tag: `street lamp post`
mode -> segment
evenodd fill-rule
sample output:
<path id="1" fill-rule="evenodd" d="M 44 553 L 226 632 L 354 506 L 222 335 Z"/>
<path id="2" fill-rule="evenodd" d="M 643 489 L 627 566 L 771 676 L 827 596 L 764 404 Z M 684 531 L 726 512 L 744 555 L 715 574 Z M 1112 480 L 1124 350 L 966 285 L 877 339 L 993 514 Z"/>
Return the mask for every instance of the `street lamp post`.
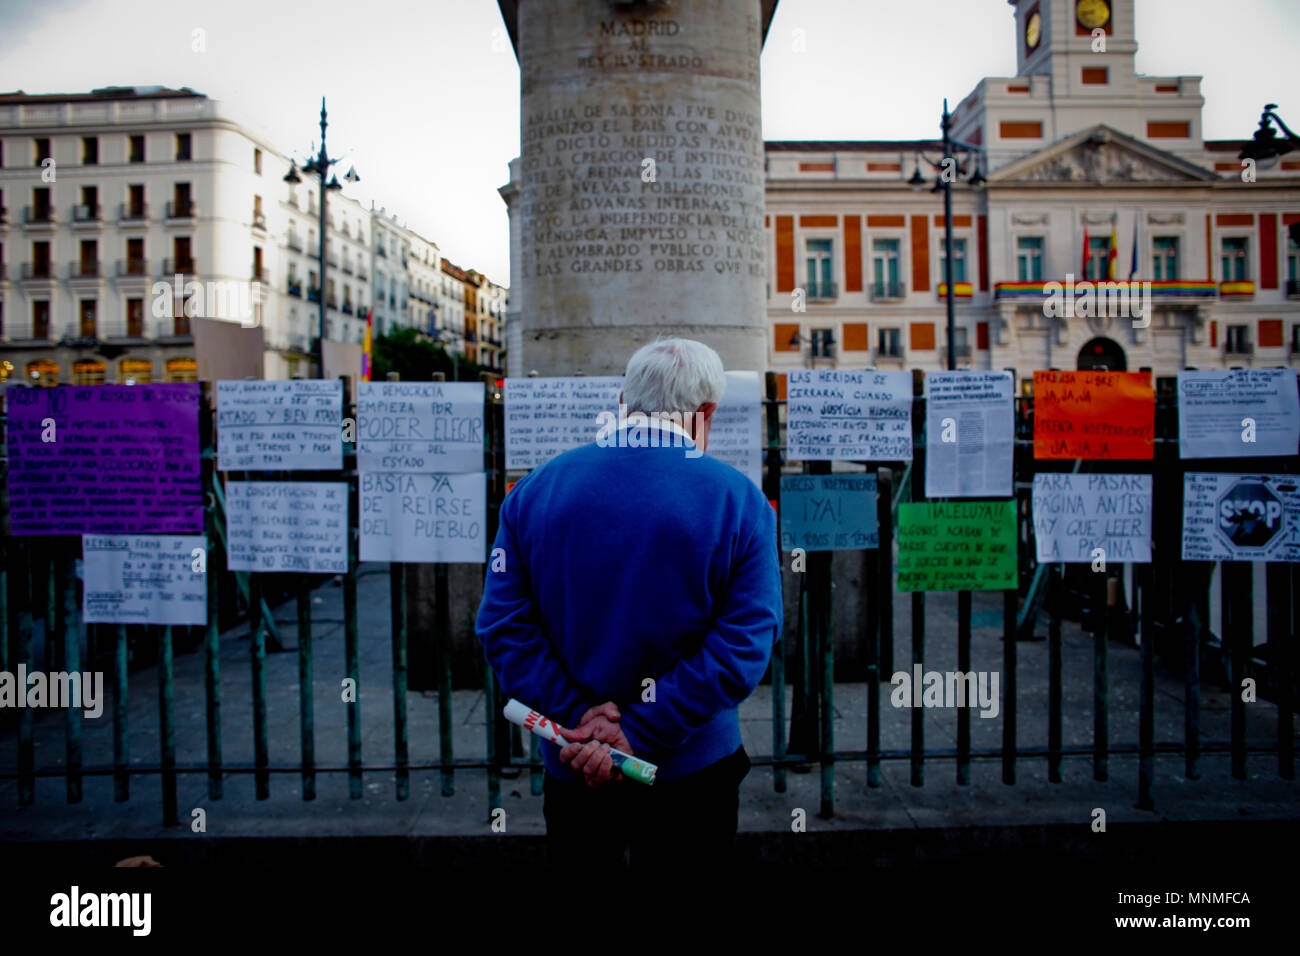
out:
<path id="1" fill-rule="evenodd" d="M 947 322 L 947 366 L 950 371 L 956 369 L 955 318 L 955 294 L 953 271 L 952 185 L 958 175 L 966 175 L 966 164 L 970 164 L 971 172 L 966 177 L 971 186 L 977 189 L 985 182 L 975 159 L 980 148 L 951 139 L 951 115 L 945 98 L 941 121 L 943 156 L 938 164 L 919 154 L 931 167 L 940 171 L 932 191 L 942 191 L 944 197 L 946 314 Z M 926 184 L 918 164 L 908 184 L 915 189 L 923 188 Z M 960 163 L 953 154 L 954 147 L 966 154 Z"/>
<path id="2" fill-rule="evenodd" d="M 323 346 L 326 330 L 327 210 L 327 193 L 331 190 L 342 190 L 342 186 L 335 177 L 327 178 L 331 166 L 340 162 L 340 158 L 329 158 L 326 146 L 327 114 L 325 100 L 322 96 L 320 119 L 321 135 L 319 153 L 315 159 L 301 166 L 303 173 L 314 173 L 320 177 L 319 218 L 319 275 L 318 298 L 318 333 L 314 355 L 318 378 L 324 378 Z M 296 184 L 302 181 L 296 164 L 291 161 L 289 171 L 283 178 L 286 183 Z M 344 176 L 347 182 L 360 182 L 360 177 L 352 166 Z"/>

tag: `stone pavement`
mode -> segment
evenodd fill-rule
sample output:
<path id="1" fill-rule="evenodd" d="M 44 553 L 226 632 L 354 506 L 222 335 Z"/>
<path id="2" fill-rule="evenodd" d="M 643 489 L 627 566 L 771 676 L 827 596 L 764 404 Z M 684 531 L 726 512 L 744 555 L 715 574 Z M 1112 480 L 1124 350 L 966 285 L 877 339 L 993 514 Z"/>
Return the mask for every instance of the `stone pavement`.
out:
<path id="1" fill-rule="evenodd" d="M 867 789 L 864 760 L 847 760 L 836 766 L 834 817 L 819 818 L 820 774 L 789 772 L 787 792 L 774 793 L 772 767 L 755 766 L 742 786 L 739 847 L 753 859 L 783 858 L 802 845 L 832 857 L 866 833 L 888 854 L 888 834 L 906 842 L 907 853 L 938 852 L 963 840 L 1033 843 L 1064 839 L 1087 847 L 1095 808 L 1104 808 L 1110 825 L 1189 823 L 1265 821 L 1289 831 L 1297 821 L 1297 784 L 1278 777 L 1275 755 L 1250 754 L 1247 780 L 1232 780 L 1228 753 L 1207 753 L 1199 780 L 1186 780 L 1181 754 L 1157 756 L 1153 811 L 1137 810 L 1137 756 L 1111 755 L 1108 782 L 1094 782 L 1090 757 L 1066 757 L 1062 784 L 1048 783 L 1045 757 L 1021 758 L 1014 786 L 1002 783 L 1000 759 L 976 759 L 968 786 L 956 785 L 954 759 L 927 760 L 924 787 L 911 786 L 908 759 L 884 760 L 882 787 Z M 366 773 L 363 800 L 348 799 L 346 773 L 318 773 L 316 800 L 304 802 L 298 772 L 273 773 L 270 800 L 255 800 L 253 774 L 227 774 L 222 800 L 209 800 L 205 772 L 179 775 L 180 828 L 162 827 L 159 776 L 132 777 L 130 801 L 115 804 L 110 775 L 85 776 L 83 802 L 69 805 L 62 777 L 39 777 L 35 806 L 18 807 L 16 780 L 0 780 L 0 839 L 11 852 L 79 843 L 77 852 L 129 855 L 138 851 L 206 860 L 224 840 L 229 847 L 288 840 L 300 847 L 312 841 L 362 837 L 381 839 L 387 846 L 428 847 L 453 837 L 471 854 L 497 853 L 502 839 L 490 829 L 487 776 L 482 768 L 456 771 L 454 797 L 441 797 L 437 770 L 412 771 L 410 800 L 398 802 L 392 771 Z M 392 765 L 394 746 L 386 565 L 364 565 L 359 584 L 363 757 L 368 764 Z M 342 587 L 327 583 L 314 594 L 316 755 L 318 767 L 346 765 L 346 734 L 339 684 L 343 675 Z M 222 726 L 226 766 L 253 766 L 249 647 L 243 626 L 222 635 Z M 299 757 L 297 655 L 291 651 L 266 657 L 271 766 L 292 767 Z M 1067 621 L 1064 632 L 1065 744 L 1087 745 L 1092 733 L 1092 637 Z M 202 767 L 206 757 L 202 653 L 176 656 L 176 748 L 179 767 Z M 1045 641 L 1018 645 L 1018 738 L 1022 746 L 1046 746 L 1047 650 Z M 1111 644 L 1111 748 L 1137 744 L 1139 654 L 1133 647 Z M 137 765 L 158 764 L 157 673 L 149 667 L 130 676 L 130 760 Z M 527 770 L 501 784 L 508 831 L 520 852 L 536 853 L 544 828 L 541 797 L 532 795 Z M 974 595 L 973 668 L 1002 670 L 1001 594 Z M 927 669 L 956 669 L 954 596 L 932 594 L 927 600 Z M 837 684 L 834 691 L 836 751 L 866 749 L 866 693 L 864 684 Z M 485 750 L 484 701 L 480 690 L 454 692 L 456 758 L 481 761 Z M 438 760 L 437 697 L 413 691 L 408 698 L 411 763 Z M 753 758 L 772 753 L 771 690 L 763 685 L 741 708 L 745 746 Z M 1182 679 L 1156 671 L 1156 742 L 1182 740 Z M 37 712 L 37 769 L 60 768 L 64 757 L 62 711 Z M 112 700 L 100 719 L 84 721 L 83 767 L 112 767 Z M 1208 683 L 1202 687 L 1202 740 L 1229 740 L 1229 696 Z M 904 754 L 910 745 L 910 711 L 889 705 L 890 685 L 882 685 L 881 747 Z M 929 709 L 925 711 L 925 743 L 932 748 L 955 748 L 955 710 Z M 1249 745 L 1270 746 L 1276 738 L 1276 708 L 1264 701 L 1248 705 Z M 897 595 L 894 662 L 901 668 L 910 662 L 910 600 Z M 972 747 L 995 749 L 1001 744 L 1002 715 L 988 720 L 974 713 Z M 0 771 L 16 768 L 16 731 L 9 725 L 0 738 Z M 277 609 L 283 641 L 292 648 L 296 640 L 294 604 Z M 195 807 L 206 811 L 206 835 L 192 833 L 189 824 Z M 803 809 L 808 833 L 792 834 L 792 819 Z"/>

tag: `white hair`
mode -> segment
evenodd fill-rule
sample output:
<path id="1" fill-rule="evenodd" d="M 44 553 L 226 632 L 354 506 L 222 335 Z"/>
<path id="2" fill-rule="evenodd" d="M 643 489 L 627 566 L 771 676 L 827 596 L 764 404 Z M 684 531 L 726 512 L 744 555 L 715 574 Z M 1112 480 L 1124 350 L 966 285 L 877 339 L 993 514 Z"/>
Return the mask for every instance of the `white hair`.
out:
<path id="1" fill-rule="evenodd" d="M 726 383 L 723 365 L 717 351 L 702 343 L 691 339 L 672 338 L 658 340 L 639 349 L 628 361 L 623 389 L 624 402 L 629 412 L 694 414 L 702 404 L 721 402 Z"/>

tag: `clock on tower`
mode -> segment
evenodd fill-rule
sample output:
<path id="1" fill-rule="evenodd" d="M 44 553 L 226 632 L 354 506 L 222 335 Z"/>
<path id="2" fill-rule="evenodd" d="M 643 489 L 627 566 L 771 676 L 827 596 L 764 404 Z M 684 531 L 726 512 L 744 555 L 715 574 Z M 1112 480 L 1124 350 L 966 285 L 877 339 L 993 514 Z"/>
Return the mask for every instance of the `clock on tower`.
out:
<path id="1" fill-rule="evenodd" d="M 1111 9 L 1108 0 L 1076 0 L 1076 19 L 1079 26 L 1087 30 L 1107 27 L 1111 18 Z"/>

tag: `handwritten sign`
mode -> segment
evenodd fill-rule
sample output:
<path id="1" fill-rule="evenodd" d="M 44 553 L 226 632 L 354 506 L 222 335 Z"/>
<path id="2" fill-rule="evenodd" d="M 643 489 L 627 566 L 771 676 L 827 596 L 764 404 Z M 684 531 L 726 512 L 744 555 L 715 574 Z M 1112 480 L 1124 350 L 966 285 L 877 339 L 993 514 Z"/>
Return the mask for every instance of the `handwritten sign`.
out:
<path id="1" fill-rule="evenodd" d="M 1013 492 L 1012 473 L 1014 442 L 1014 388 L 1011 373 L 1003 371 L 943 371 L 925 373 L 927 427 L 926 496 L 930 498 L 1011 496 Z"/>
<path id="2" fill-rule="evenodd" d="M 203 523 L 198 436 L 199 386 L 196 382 L 129 386 L 108 385 L 31 388 L 11 386 L 7 389 L 10 515 L 14 535 L 106 533 L 202 533 Z"/>
<path id="3" fill-rule="evenodd" d="M 878 372 L 817 369 L 788 371 L 787 441 L 789 458 L 793 460 L 831 460 L 910 461 L 912 457 L 911 413 L 913 397 L 912 374 L 904 371 Z"/>
<path id="4" fill-rule="evenodd" d="M 1300 394 L 1297 390 L 1297 372 L 1293 369 L 1249 369 L 1233 370 L 1186 371 L 1178 373 L 1179 448 L 1181 458 L 1284 456 L 1295 455 L 1300 447 Z"/>
<path id="5" fill-rule="evenodd" d="M 1017 587 L 1017 549 L 1014 505 L 1013 501 L 947 503 L 931 502 L 899 504 L 897 589 L 901 591 L 1003 590 Z"/>
<path id="6" fill-rule="evenodd" d="M 218 381 L 217 397 L 218 469 L 223 470 L 340 470 L 342 466 L 342 381 L 337 379 L 320 380 L 250 381 Z"/>
<path id="7" fill-rule="evenodd" d="M 506 378 L 504 389 L 504 417 L 506 436 L 506 469 L 524 470 L 538 467 L 564 452 L 595 441 L 600 427 L 598 416 L 603 412 L 618 413 L 618 398 L 623 386 L 623 376 L 580 377 Z"/>
<path id="8" fill-rule="evenodd" d="M 1149 373 L 1086 371 L 1035 371 L 1034 376 L 1034 458 L 1039 459 L 1096 459 L 1149 460 L 1153 458 L 1154 420 L 1155 401 Z"/>
<path id="9" fill-rule="evenodd" d="M 422 563 L 483 563 L 486 558 L 486 475 L 480 474 L 400 474 L 362 473 L 360 507 L 361 524 L 360 557 L 361 561 L 388 561 Z"/>
<path id="10" fill-rule="evenodd" d="M 357 423 L 357 463 L 360 472 L 411 473 L 465 473 L 482 471 L 484 467 L 484 383 L 364 382 L 359 384 Z"/>
<path id="11" fill-rule="evenodd" d="M 802 475 L 781 477 L 780 526 L 781 549 L 786 552 L 796 548 L 810 551 L 871 549 L 879 546 L 877 516 L 877 480 L 875 474 L 853 474 L 849 475 Z"/>
<path id="12" fill-rule="evenodd" d="M 761 489 L 762 485 L 762 454 L 763 438 L 762 399 L 759 373 L 755 371 L 730 371 L 726 373 L 726 390 L 711 421 L 707 445 L 707 454 L 734 467 L 748 477 Z"/>
<path id="13" fill-rule="evenodd" d="M 1259 561 L 1300 562 L 1300 475 L 1257 475 L 1210 473 L 1186 473 L 1184 477 L 1184 498 L 1182 560 L 1211 561 Z"/>
<path id="14" fill-rule="evenodd" d="M 1037 560 L 1041 563 L 1092 563 L 1099 557 L 1109 563 L 1150 563 L 1151 556 L 1152 477 L 1147 475 L 1037 473 L 1033 478 L 1032 511 L 1036 542 Z"/>
<path id="15" fill-rule="evenodd" d="M 228 566 L 231 571 L 299 571 L 315 573 L 344 573 L 347 569 L 348 485 L 342 482 L 255 482 L 230 482 L 226 484 L 229 557 Z"/>
<path id="16" fill-rule="evenodd" d="M 83 620 L 88 623 L 206 625 L 206 538 L 202 535 L 88 535 L 82 537 L 83 563 Z"/>

